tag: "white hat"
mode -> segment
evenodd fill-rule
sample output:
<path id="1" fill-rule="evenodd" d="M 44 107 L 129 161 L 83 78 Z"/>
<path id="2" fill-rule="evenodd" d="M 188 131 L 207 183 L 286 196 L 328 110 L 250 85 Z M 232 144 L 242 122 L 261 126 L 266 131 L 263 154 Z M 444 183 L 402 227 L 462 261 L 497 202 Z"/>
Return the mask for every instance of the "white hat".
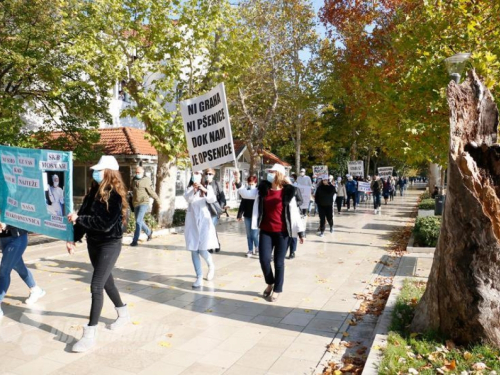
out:
<path id="1" fill-rule="evenodd" d="M 329 176 L 328 180 L 331 181 L 333 181 L 334 177 L 333 175 L 329 175 Z"/>
<path id="2" fill-rule="evenodd" d="M 270 172 L 272 171 L 279 172 L 284 175 L 286 175 L 286 171 L 284 166 L 280 164 L 277 163 L 273 165 L 274 166 L 266 171 Z"/>
<path id="3" fill-rule="evenodd" d="M 339 181 L 342 181 L 342 177 L 339 177 L 338 176 L 337 181 L 341 182 Z"/>
<path id="4" fill-rule="evenodd" d="M 117 171 L 119 170 L 119 166 L 117 161 L 114 156 L 106 155 L 102 155 L 97 165 L 92 166 L 91 169 L 96 170 L 101 170 L 108 169 L 112 170 Z"/>
<path id="5" fill-rule="evenodd" d="M 301 172 L 305 172 L 307 171 L 303 168 L 299 171 Z"/>

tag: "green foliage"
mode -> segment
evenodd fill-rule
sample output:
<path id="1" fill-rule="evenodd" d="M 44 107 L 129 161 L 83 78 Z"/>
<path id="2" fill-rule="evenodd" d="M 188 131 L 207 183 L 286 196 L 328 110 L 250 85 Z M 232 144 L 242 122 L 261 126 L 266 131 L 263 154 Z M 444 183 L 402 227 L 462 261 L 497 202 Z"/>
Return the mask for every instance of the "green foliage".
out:
<path id="1" fill-rule="evenodd" d="M 87 3 L 77 0 L 54 1 L 32 0 L 12 0 L 1 2 L 0 7 L 0 88 L 0 121 L 2 129 L 0 136 L 0 143 L 26 147 L 40 147 L 46 142 L 48 133 L 54 130 L 59 130 L 67 134 L 80 133 L 81 128 L 90 133 L 102 121 L 109 121 L 108 107 L 107 103 L 110 84 L 106 69 L 96 69 L 100 62 L 90 35 L 96 32 L 81 24 L 80 19 L 88 12 Z M 77 158 L 89 148 L 93 140 L 78 136 L 78 144 L 74 151 Z M 43 130 L 35 137 L 31 135 L 39 127 Z"/>
<path id="2" fill-rule="evenodd" d="M 159 228 L 158 223 L 154 216 L 149 212 L 145 214 L 144 220 L 145 222 L 148 227 L 153 230 Z M 133 212 L 130 212 L 129 221 L 128 219 L 127 226 L 127 233 L 134 233 L 135 229 L 135 216 Z"/>
<path id="3" fill-rule="evenodd" d="M 172 226 L 176 227 L 180 226 L 184 226 L 185 224 L 186 210 L 184 209 L 176 209 L 174 213 L 173 221 Z"/>
<path id="4" fill-rule="evenodd" d="M 421 201 L 427 200 L 432 198 L 431 197 L 431 196 L 429 192 L 427 191 L 426 191 L 420 195 L 420 197 Z"/>
<path id="5" fill-rule="evenodd" d="M 418 208 L 422 210 L 434 210 L 435 208 L 435 200 L 432 198 L 425 198 L 427 199 L 422 199 L 422 200 L 419 204 Z"/>
<path id="6" fill-rule="evenodd" d="M 441 226 L 441 216 L 430 216 L 428 217 L 417 217 L 413 231 L 415 238 L 416 243 L 423 247 L 436 247 L 440 232 Z"/>
<path id="7" fill-rule="evenodd" d="M 387 347 L 383 349 L 383 356 L 379 369 L 379 374 L 389 375 L 401 373 L 408 374 L 410 368 L 416 369 L 421 374 L 429 375 L 437 373 L 435 369 L 444 367 L 446 363 L 450 364 L 455 359 L 456 369 L 447 368 L 445 372 L 455 373 L 471 372 L 474 364 L 480 362 L 485 363 L 489 370 L 500 371 L 500 364 L 498 360 L 500 350 L 486 345 L 476 345 L 468 347 L 453 347 L 447 344 L 446 338 L 434 332 L 414 333 L 409 330 L 417 305 L 425 290 L 427 284 L 406 279 L 397 300 L 390 329 Z"/>

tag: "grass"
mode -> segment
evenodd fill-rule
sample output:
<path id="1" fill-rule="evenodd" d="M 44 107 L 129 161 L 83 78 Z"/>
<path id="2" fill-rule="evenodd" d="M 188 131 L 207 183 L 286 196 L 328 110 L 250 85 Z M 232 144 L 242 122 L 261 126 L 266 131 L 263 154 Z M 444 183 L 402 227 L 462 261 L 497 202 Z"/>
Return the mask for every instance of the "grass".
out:
<path id="1" fill-rule="evenodd" d="M 396 374 L 427 374 L 446 373 L 459 374 L 463 371 L 476 374 L 488 374 L 492 371 L 500 371 L 500 350 L 487 345 L 476 345 L 468 347 L 460 347 L 435 332 L 429 332 L 422 334 L 413 333 L 408 330 L 414 315 L 415 308 L 425 289 L 426 283 L 406 279 L 397 300 L 390 329 L 387 346 L 383 351 L 384 356 L 379 367 L 379 374 L 389 375 Z M 483 372 L 475 370 L 474 366 L 480 363 L 486 364 L 487 368 Z"/>

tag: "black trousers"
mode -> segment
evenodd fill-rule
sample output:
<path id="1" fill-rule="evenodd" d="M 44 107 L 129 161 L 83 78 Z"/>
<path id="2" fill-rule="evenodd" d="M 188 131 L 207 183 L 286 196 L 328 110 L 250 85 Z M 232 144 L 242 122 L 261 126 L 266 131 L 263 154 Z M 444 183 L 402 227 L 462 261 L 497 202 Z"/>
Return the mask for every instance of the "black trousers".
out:
<path id="1" fill-rule="evenodd" d="M 285 264 L 285 259 L 289 242 L 289 237 L 287 233 L 273 232 L 268 232 L 260 230 L 259 247 L 259 258 L 264 277 L 267 284 L 270 285 L 274 284 L 274 292 L 280 293 L 283 291 Z M 271 257 L 273 254 L 274 249 L 274 257 L 275 275 L 273 272 L 271 265 Z"/>
<path id="2" fill-rule="evenodd" d="M 319 206 L 318 204 L 318 209 L 320 220 L 320 231 L 323 232 L 325 231 L 325 227 L 326 221 L 327 220 L 331 228 L 332 226 L 333 228 L 333 207 L 332 205 L 324 206 Z"/>
<path id="3" fill-rule="evenodd" d="M 353 207 L 356 208 L 356 193 L 347 193 L 347 209 L 351 208 L 350 207 L 350 201 L 352 197 L 353 203 Z"/>
<path id="4" fill-rule="evenodd" d="M 119 292 L 114 283 L 112 271 L 120 254 L 122 245 L 121 239 L 117 239 L 104 241 L 99 241 L 88 239 L 88 251 L 91 262 L 94 269 L 91 282 L 91 288 L 92 300 L 89 326 L 93 326 L 97 325 L 103 308 L 103 290 L 105 290 L 108 296 L 116 307 L 123 307 L 124 305 L 121 299 Z"/>
<path id="5" fill-rule="evenodd" d="M 341 211 L 342 206 L 344 199 L 344 197 L 340 196 L 342 197 L 336 197 L 336 204 L 338 212 L 339 214 Z"/>

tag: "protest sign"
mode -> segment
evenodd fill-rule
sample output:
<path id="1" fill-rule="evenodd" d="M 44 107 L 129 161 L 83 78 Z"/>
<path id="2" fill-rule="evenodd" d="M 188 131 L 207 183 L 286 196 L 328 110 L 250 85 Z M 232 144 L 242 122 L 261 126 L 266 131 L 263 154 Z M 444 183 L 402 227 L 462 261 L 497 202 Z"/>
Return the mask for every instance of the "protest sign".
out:
<path id="1" fill-rule="evenodd" d="M 385 179 L 388 177 L 392 176 L 393 172 L 393 167 L 379 167 L 378 169 L 378 173 L 380 177 Z"/>
<path id="2" fill-rule="evenodd" d="M 193 171 L 198 171 L 203 169 L 216 167 L 231 161 L 235 161 L 236 157 L 234 150 L 232 133 L 223 82 L 206 94 L 198 97 L 183 101 L 180 104 L 186 138 Z"/>
<path id="3" fill-rule="evenodd" d="M 364 178 L 364 172 L 363 161 L 349 161 L 348 164 L 348 172 L 351 176 Z"/>
<path id="4" fill-rule="evenodd" d="M 328 167 L 325 165 L 321 165 L 319 166 L 313 166 L 313 176 L 316 176 L 317 178 L 324 179 L 328 179 Z"/>
<path id="5" fill-rule="evenodd" d="M 73 241 L 73 225 L 68 222 L 66 215 L 73 211 L 72 160 L 72 152 L 67 152 L 0 146 L 0 155 L 1 159 L 0 170 L 0 221 L 19 228 L 63 240 Z"/>
<path id="6" fill-rule="evenodd" d="M 302 199 L 302 205 L 298 208 L 303 209 L 308 209 L 310 200 L 311 200 L 312 187 L 310 186 L 297 184 L 296 187 L 300 190 Z"/>
<path id="7" fill-rule="evenodd" d="M 367 193 L 371 192 L 370 182 L 358 182 L 358 191 Z"/>

